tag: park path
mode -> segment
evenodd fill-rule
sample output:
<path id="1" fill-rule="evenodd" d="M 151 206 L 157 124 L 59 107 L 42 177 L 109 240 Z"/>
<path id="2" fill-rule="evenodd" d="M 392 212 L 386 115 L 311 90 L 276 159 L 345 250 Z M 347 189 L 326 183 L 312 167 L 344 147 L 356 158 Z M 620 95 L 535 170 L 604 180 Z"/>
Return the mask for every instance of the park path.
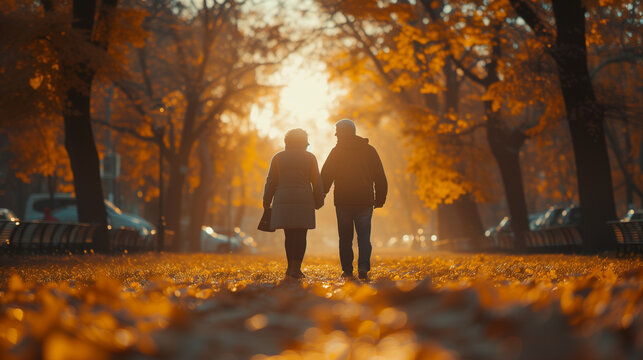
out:
<path id="1" fill-rule="evenodd" d="M 0 358 L 87 358 L 284 359 L 380 359 L 469 358 L 508 359 L 573 358 L 600 359 L 643 358 L 643 273 L 640 259 L 550 255 L 445 254 L 375 255 L 371 283 L 342 281 L 337 259 L 332 256 L 307 256 L 303 269 L 307 276 L 303 282 L 283 281 L 284 264 L 281 256 L 191 254 L 146 254 L 117 257 L 94 256 L 7 258 L 0 267 Z"/>

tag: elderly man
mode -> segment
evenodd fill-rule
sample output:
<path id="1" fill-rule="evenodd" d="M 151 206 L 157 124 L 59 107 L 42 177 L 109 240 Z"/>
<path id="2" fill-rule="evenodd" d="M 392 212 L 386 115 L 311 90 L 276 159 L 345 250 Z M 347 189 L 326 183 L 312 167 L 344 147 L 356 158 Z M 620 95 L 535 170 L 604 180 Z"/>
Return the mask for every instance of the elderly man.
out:
<path id="1" fill-rule="evenodd" d="M 371 220 L 374 208 L 382 207 L 385 203 L 388 186 L 382 163 L 378 154 L 374 147 L 368 144 L 368 139 L 357 136 L 355 123 L 347 118 L 336 123 L 336 130 L 337 144 L 331 151 L 321 171 L 325 194 L 334 182 L 334 197 L 338 226 L 340 259 L 344 278 L 353 279 L 353 260 L 354 256 L 352 248 L 354 228 L 356 232 L 359 251 L 358 264 L 358 276 L 361 280 L 368 281 L 368 271 L 370 271 L 370 260 L 372 248 L 370 240 L 371 230 Z"/>

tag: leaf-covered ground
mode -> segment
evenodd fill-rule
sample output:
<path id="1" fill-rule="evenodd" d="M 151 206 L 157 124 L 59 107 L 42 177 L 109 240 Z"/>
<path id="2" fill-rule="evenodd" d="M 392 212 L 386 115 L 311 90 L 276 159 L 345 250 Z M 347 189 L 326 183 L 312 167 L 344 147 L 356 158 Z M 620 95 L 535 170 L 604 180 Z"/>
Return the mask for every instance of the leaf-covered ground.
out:
<path id="1" fill-rule="evenodd" d="M 341 281 L 338 258 L 331 256 L 322 257 L 306 256 L 303 272 L 308 276 L 302 283 L 283 280 L 284 266 L 283 256 L 146 254 L 117 257 L 90 256 L 3 258 L 0 265 L 0 359 L 57 359 L 156 358 L 201 359 L 535 359 L 643 359 L 643 262 L 639 259 L 552 255 L 527 256 L 446 254 L 394 255 L 374 257 L 370 283 Z"/>

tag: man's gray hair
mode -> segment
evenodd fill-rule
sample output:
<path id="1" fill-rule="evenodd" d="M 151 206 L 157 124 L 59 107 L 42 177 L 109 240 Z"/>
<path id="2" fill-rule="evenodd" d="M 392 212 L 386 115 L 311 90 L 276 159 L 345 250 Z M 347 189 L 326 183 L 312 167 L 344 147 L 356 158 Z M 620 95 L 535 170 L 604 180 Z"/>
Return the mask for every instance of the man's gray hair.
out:
<path id="1" fill-rule="evenodd" d="M 352 120 L 348 119 L 342 119 L 335 124 L 337 133 L 349 133 L 355 135 L 356 133 L 356 128 L 355 124 Z"/>

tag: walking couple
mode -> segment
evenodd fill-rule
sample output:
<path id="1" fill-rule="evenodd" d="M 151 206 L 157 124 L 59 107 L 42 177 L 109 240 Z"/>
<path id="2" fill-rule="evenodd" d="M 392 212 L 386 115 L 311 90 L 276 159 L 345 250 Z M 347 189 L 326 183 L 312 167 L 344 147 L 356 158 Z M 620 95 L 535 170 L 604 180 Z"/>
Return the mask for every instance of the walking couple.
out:
<path id="1" fill-rule="evenodd" d="M 315 210 L 323 206 L 325 196 L 334 182 L 334 201 L 336 209 L 339 239 L 339 255 L 344 278 L 353 279 L 353 252 L 352 245 L 355 228 L 359 250 L 358 265 L 358 277 L 367 282 L 370 269 L 370 259 L 372 248 L 370 240 L 373 209 L 384 206 L 387 193 L 387 182 L 381 161 L 374 147 L 368 144 L 368 139 L 357 136 L 354 122 L 348 119 L 344 119 L 336 123 L 337 144 L 332 150 L 322 168 L 321 177 L 315 156 L 306 150 L 308 143 L 307 133 L 301 129 L 289 130 L 285 136 L 285 150 L 278 153 L 273 157 L 266 181 L 263 200 L 264 209 L 271 209 L 270 229 L 284 229 L 286 254 L 288 266 L 285 276 L 300 279 L 305 276 L 300 270 L 306 247 L 307 229 L 315 229 Z"/>

